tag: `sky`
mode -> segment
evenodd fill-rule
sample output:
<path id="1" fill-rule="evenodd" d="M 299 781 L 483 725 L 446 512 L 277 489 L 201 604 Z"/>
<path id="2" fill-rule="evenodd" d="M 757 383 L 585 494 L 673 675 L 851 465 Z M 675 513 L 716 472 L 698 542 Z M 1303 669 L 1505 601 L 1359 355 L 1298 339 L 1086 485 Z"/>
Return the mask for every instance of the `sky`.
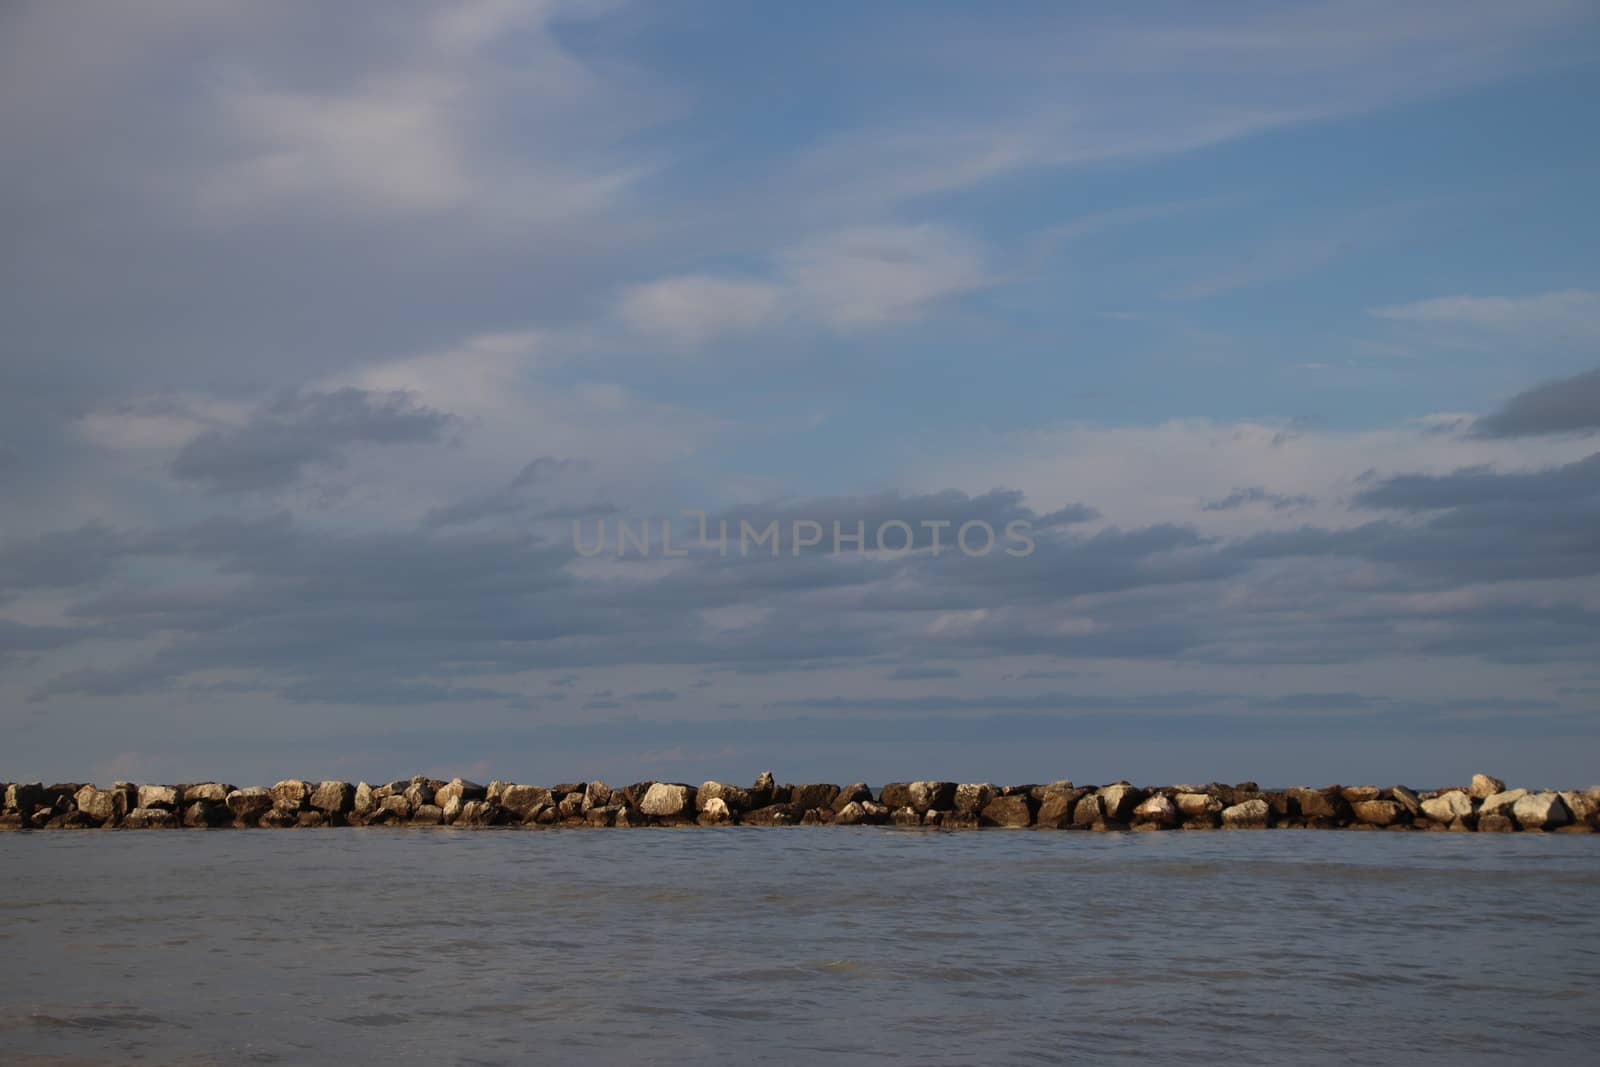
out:
<path id="1" fill-rule="evenodd" d="M 159 0 L 141 5 L 8 3 L 0 11 L 0 778 L 15 780 L 389 779 L 414 773 L 523 780 L 832 780 L 1459 782 L 1481 769 L 1527 785 L 1586 786 L 1600 779 L 1600 185 L 1600 8 L 1562 0 L 1230 5 L 509 2 L 300 4 Z M 1031 529 L 1029 553 L 936 551 L 926 534 L 945 521 Z M 577 551 L 579 532 L 671 523 L 682 555 Z M 781 552 L 723 553 L 691 536 L 698 512 L 733 526 L 780 521 Z M 791 545 L 794 522 L 867 529 L 867 551 Z M 874 551 L 874 531 L 912 528 L 912 551 Z"/>

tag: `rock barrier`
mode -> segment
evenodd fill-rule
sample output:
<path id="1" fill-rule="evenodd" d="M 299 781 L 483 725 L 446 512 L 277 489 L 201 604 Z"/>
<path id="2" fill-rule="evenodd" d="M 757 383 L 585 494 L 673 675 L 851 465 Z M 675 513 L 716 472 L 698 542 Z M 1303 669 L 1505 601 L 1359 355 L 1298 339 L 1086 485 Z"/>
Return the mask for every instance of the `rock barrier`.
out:
<path id="1" fill-rule="evenodd" d="M 1501 780 L 1479 773 L 1468 785 L 1421 791 L 1401 786 L 1333 786 L 1262 790 L 1254 783 L 1139 787 L 1125 781 L 1099 786 L 1076 786 L 1070 781 L 1016 785 L 935 781 L 895 782 L 876 790 L 865 784 L 779 784 L 765 772 L 749 788 L 710 780 L 701 784 L 652 781 L 614 788 L 599 780 L 543 786 L 497 781 L 484 785 L 457 778 L 448 781 L 420 776 L 379 784 L 287 779 L 273 785 L 238 788 L 226 783 L 158 784 L 6 783 L 0 829 L 169 829 L 366 827 L 566 827 L 883 825 L 941 829 L 1026 828 L 1069 831 L 1148 831 L 1270 828 L 1482 832 L 1594 832 L 1600 829 L 1600 789 L 1562 791 L 1510 789 Z"/>

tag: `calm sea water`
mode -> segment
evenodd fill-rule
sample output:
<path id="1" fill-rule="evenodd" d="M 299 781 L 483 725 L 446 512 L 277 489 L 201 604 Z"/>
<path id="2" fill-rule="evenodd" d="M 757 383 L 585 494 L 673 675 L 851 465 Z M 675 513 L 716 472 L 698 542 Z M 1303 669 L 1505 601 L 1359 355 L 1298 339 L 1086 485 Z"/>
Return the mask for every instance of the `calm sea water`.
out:
<path id="1" fill-rule="evenodd" d="M 1127 1060 L 1263 1063 L 1378 1060 L 1424 1063 L 1592 1062 L 1600 1050 L 1600 837 L 1312 832 L 1120 834 L 993 832 L 949 834 L 827 828 L 571 832 L 313 831 L 0 834 L 0 1059 L 8 1063 L 522 1064 L 537 1057 L 597 1064 L 745 1061 L 766 1063 L 1094 1063 Z"/>

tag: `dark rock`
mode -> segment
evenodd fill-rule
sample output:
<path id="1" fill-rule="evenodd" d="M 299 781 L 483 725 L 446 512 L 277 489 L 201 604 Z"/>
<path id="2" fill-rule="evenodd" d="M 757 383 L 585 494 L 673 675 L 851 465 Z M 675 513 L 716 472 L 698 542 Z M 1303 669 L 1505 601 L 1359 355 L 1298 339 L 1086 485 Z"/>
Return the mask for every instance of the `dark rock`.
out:
<path id="1" fill-rule="evenodd" d="M 1265 829 L 1270 825 L 1271 809 L 1265 800 L 1256 798 L 1225 808 L 1221 814 L 1222 827 L 1230 829 Z"/>
<path id="2" fill-rule="evenodd" d="M 988 825 L 1011 828 L 1024 828 L 1032 824 L 1034 802 L 1026 792 L 995 797 L 980 812 L 980 825 Z"/>
<path id="3" fill-rule="evenodd" d="M 182 823 L 185 827 L 202 828 L 212 828 L 230 826 L 234 821 L 233 814 L 225 803 L 219 803 L 201 798 L 186 806 L 183 813 Z"/>
<path id="4" fill-rule="evenodd" d="M 308 802 L 310 807 L 325 814 L 332 813 L 348 813 L 355 809 L 355 788 L 347 781 L 321 781 L 311 793 Z"/>
<path id="5" fill-rule="evenodd" d="M 1514 832 L 1517 828 L 1516 823 L 1509 815 L 1499 814 L 1480 815 L 1477 820 L 1477 831 L 1489 833 L 1498 832 Z"/>
<path id="6" fill-rule="evenodd" d="M 798 825 L 803 817 L 804 811 L 797 805 L 785 803 L 778 803 L 755 809 L 746 814 L 742 821 L 745 825 L 766 826 L 781 826 Z"/>
<path id="7" fill-rule="evenodd" d="M 712 800 L 721 800 L 731 815 L 750 810 L 753 805 L 753 799 L 750 791 L 741 787 L 713 781 L 705 781 L 696 792 L 696 806 L 698 810 L 705 811 Z"/>
<path id="8" fill-rule="evenodd" d="M 444 821 L 443 810 L 435 804 L 427 803 L 416 807 L 411 816 L 411 823 L 422 825 L 442 825 Z"/>
<path id="9" fill-rule="evenodd" d="M 519 819 L 525 820 L 532 816 L 541 808 L 553 807 L 556 802 L 552 792 L 548 789 L 532 785 L 512 784 L 504 787 L 500 794 L 498 804 Z"/>
<path id="10" fill-rule="evenodd" d="M 485 786 L 456 777 L 433 792 L 432 803 L 442 810 L 453 797 L 463 803 L 472 800 L 481 800 L 486 796 L 487 790 Z"/>
<path id="11" fill-rule="evenodd" d="M 831 807 L 840 790 L 838 784 L 813 784 L 791 785 L 789 802 L 800 806 L 804 810 L 818 809 Z"/>
<path id="12" fill-rule="evenodd" d="M 270 789 L 274 808 L 281 812 L 295 814 L 305 808 L 312 792 L 310 785 L 306 781 L 290 779 L 278 782 Z"/>
<path id="13" fill-rule="evenodd" d="M 154 829 L 175 828 L 180 824 L 177 816 L 169 809 L 140 807 L 132 810 L 124 817 L 121 826 L 127 829 Z"/>
<path id="14" fill-rule="evenodd" d="M 236 823 L 242 826 L 255 826 L 264 815 L 274 808 L 274 799 L 270 791 L 262 787 L 250 787 L 243 789 L 235 790 L 228 794 L 226 804 Z"/>
<path id="15" fill-rule="evenodd" d="M 988 783 L 964 783 L 956 787 L 950 809 L 960 815 L 976 816 L 998 795 L 995 787 Z"/>
<path id="16" fill-rule="evenodd" d="M 137 793 L 137 808 L 157 809 L 173 812 L 179 807 L 180 795 L 176 787 L 168 785 L 139 785 Z"/>

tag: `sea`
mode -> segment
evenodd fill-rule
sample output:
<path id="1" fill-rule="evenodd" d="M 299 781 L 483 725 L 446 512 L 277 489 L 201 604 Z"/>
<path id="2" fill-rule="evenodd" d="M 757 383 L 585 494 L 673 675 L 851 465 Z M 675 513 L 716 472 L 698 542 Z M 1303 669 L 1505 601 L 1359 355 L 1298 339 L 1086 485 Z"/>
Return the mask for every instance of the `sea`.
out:
<path id="1" fill-rule="evenodd" d="M 1019 831 L 942 832 L 830 827 L 778 829 L 81 831 L 0 834 L 0 1056 L 5 1065 L 148 1064 L 791 1064 L 1317 1063 L 1504 1064 L 1600 1062 L 1600 835 L 1366 833 L 1330 831 L 1095 833 Z"/>

